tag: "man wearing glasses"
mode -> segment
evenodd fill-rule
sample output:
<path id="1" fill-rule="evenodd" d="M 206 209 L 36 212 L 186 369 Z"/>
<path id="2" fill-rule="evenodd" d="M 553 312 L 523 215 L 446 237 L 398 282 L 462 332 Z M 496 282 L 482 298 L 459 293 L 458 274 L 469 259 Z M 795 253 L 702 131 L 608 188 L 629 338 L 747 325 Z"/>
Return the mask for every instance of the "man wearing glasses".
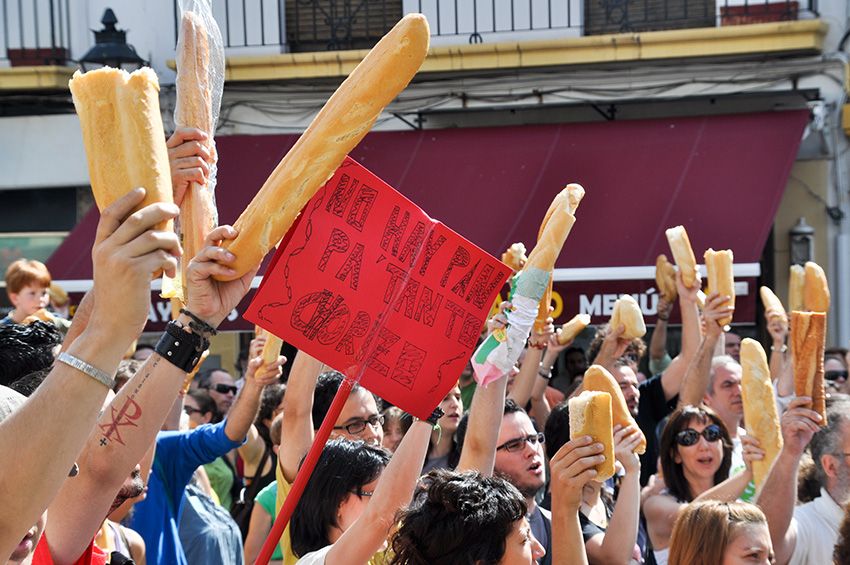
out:
<path id="1" fill-rule="evenodd" d="M 218 422 L 226 416 L 235 400 L 238 390 L 234 380 L 228 372 L 222 369 L 212 369 L 200 376 L 198 384 L 198 388 L 207 389 L 211 397 L 215 401 L 219 417 Z"/>

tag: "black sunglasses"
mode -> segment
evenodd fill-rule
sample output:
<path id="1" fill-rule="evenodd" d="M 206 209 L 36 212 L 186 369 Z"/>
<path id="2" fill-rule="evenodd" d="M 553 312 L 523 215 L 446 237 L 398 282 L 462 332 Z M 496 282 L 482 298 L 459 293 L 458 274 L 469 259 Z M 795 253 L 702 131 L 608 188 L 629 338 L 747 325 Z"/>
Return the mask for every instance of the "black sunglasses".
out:
<path id="1" fill-rule="evenodd" d="M 236 395 L 238 391 L 238 389 L 236 386 L 232 385 L 221 384 L 217 384 L 212 388 L 217 392 L 222 394 L 226 394 L 228 393 Z"/>
<path id="2" fill-rule="evenodd" d="M 848 370 L 834 370 L 832 371 L 825 371 L 824 376 L 825 380 L 834 381 L 841 379 L 847 380 L 848 376 Z"/>
<path id="3" fill-rule="evenodd" d="M 722 439 L 723 435 L 720 426 L 712 424 L 704 428 L 700 433 L 690 428 L 685 429 L 677 433 L 675 437 L 676 443 L 681 446 L 691 446 L 697 444 L 701 435 L 707 442 L 712 443 Z"/>
<path id="4" fill-rule="evenodd" d="M 202 415 L 203 411 L 189 406 L 185 406 L 184 405 L 183 410 L 186 414 L 192 416 L 190 415 L 197 413 Z"/>

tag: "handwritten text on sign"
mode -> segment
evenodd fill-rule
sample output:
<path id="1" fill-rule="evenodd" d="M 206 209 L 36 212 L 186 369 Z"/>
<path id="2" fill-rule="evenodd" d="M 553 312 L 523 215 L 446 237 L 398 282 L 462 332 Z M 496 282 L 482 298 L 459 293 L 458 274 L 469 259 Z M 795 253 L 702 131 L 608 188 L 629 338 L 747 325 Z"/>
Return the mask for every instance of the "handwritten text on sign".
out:
<path id="1" fill-rule="evenodd" d="M 429 218 L 421 209 L 349 157 L 330 180 L 307 204 L 299 220 L 283 241 L 245 317 L 352 378 L 376 394 L 419 417 L 426 418 L 456 382 L 474 348 L 494 299 L 509 275 L 509 268 L 442 224 Z"/>

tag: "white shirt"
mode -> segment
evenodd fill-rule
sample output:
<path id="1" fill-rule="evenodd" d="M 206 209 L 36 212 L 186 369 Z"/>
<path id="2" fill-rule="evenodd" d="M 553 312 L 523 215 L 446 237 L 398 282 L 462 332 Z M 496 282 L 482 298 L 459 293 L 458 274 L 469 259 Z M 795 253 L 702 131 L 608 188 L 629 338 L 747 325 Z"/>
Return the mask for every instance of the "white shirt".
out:
<path id="1" fill-rule="evenodd" d="M 330 545 L 318 550 L 305 555 L 297 561 L 297 565 L 324 565 L 327 555 L 334 545 Z"/>
<path id="2" fill-rule="evenodd" d="M 838 539 L 839 528 L 844 516 L 844 512 L 825 490 L 821 488 L 819 497 L 812 501 L 797 507 L 794 512 L 794 519 L 796 523 L 796 542 L 789 565 L 821 565 L 833 563 L 833 551 Z"/>
<path id="3" fill-rule="evenodd" d="M 731 438 L 732 443 L 731 464 L 729 474 L 731 476 L 745 469 L 746 468 L 746 464 L 743 458 L 743 450 L 741 436 L 746 434 L 746 430 L 742 428 L 738 427 L 736 437 Z"/>

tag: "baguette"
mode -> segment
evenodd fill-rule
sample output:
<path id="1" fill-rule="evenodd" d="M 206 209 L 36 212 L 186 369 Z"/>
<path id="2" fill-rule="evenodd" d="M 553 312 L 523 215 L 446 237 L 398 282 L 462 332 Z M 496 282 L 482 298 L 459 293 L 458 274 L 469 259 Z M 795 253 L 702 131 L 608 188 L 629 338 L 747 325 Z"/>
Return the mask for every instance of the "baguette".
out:
<path id="1" fill-rule="evenodd" d="M 682 274 L 683 281 L 686 287 L 691 288 L 695 285 L 697 276 L 697 270 L 695 257 L 686 231 L 684 227 L 680 225 L 666 230 L 666 234 L 675 262 Z"/>
<path id="2" fill-rule="evenodd" d="M 805 312 L 793 311 L 791 315 L 791 325 L 790 338 L 792 353 L 795 389 L 795 396 L 807 396 L 812 398 L 812 409 L 822 416 L 821 425 L 826 426 L 824 379 L 825 326 L 826 314 L 821 312 Z"/>
<path id="3" fill-rule="evenodd" d="M 583 436 L 591 436 L 594 441 L 602 444 L 604 448 L 602 454 L 606 459 L 595 467 L 597 474 L 593 479 L 598 482 L 603 482 L 615 474 L 615 462 L 613 436 L 611 395 L 607 392 L 585 391 L 579 395 L 569 399 L 568 404 L 570 432 L 570 440 Z"/>
<path id="4" fill-rule="evenodd" d="M 519 242 L 513 244 L 502 254 L 501 259 L 503 263 L 510 267 L 513 271 L 517 272 L 521 270 L 527 260 L 526 249 L 523 243 Z"/>
<path id="5" fill-rule="evenodd" d="M 716 251 L 710 248 L 704 254 L 708 280 L 707 295 L 715 292 L 722 296 L 726 296 L 730 299 L 726 304 L 734 309 L 735 302 L 735 296 L 733 266 L 733 254 L 731 250 L 724 250 Z M 732 316 L 728 316 L 718 320 L 718 324 L 722 327 L 731 324 L 732 320 Z"/>
<path id="6" fill-rule="evenodd" d="M 571 182 L 553 200 L 545 216 L 538 233 L 538 240 L 525 265 L 549 272 L 553 271 L 556 260 L 575 221 L 575 213 L 585 193 L 583 187 Z M 542 333 L 550 314 L 552 286 L 552 275 L 550 274 L 548 286 L 539 303 L 538 314 L 534 324 L 534 331 Z"/>
<path id="7" fill-rule="evenodd" d="M 803 267 L 799 265 L 793 265 L 790 267 L 789 280 L 789 290 L 788 311 L 805 311 L 804 301 L 805 271 Z"/>
<path id="8" fill-rule="evenodd" d="M 564 345 L 573 340 L 590 324 L 591 318 L 588 314 L 578 314 L 566 323 L 562 325 L 560 333 L 558 335 L 558 340 L 560 345 Z"/>
<path id="9" fill-rule="evenodd" d="M 665 255 L 662 254 L 657 257 L 656 264 L 656 274 L 655 272 L 656 285 L 661 295 L 668 303 L 672 303 L 677 299 L 678 293 L 675 280 L 676 274 L 675 267 L 670 263 Z"/>
<path id="10" fill-rule="evenodd" d="M 625 330 L 622 336 L 625 339 L 631 339 L 643 337 L 646 332 L 646 328 L 642 313 L 639 305 L 631 295 L 623 295 L 615 302 L 609 324 L 610 327 L 615 330 L 621 325 L 625 325 Z"/>
<path id="11" fill-rule="evenodd" d="M 757 490 L 761 488 L 773 462 L 781 450 L 783 442 L 767 358 L 764 350 L 758 342 L 748 337 L 741 341 L 740 356 L 742 370 L 741 391 L 743 402 L 744 418 L 747 434 L 756 438 L 765 453 L 764 459 L 752 462 L 753 478 Z"/>
<path id="12" fill-rule="evenodd" d="M 265 336 L 266 340 L 263 347 L 261 354 L 263 365 L 267 365 L 277 361 L 280 354 L 283 343 L 282 339 L 258 326 L 255 326 L 255 336 L 258 337 Z"/>
<path id="13" fill-rule="evenodd" d="M 783 323 L 787 325 L 788 317 L 786 312 L 780 300 L 770 288 L 766 286 L 760 286 L 760 295 L 765 311 L 769 316 L 771 318 L 782 318 Z"/>
<path id="14" fill-rule="evenodd" d="M 128 192 L 138 187 L 146 188 L 145 198 L 136 210 L 157 202 L 173 202 L 171 176 L 159 104 L 159 87 L 156 75 L 152 69 L 145 67 L 130 74 L 123 70 L 105 67 L 83 74 L 76 70 L 68 85 L 80 120 L 83 141 L 86 152 L 91 184 L 96 204 L 101 211 Z M 169 220 L 157 226 L 158 230 L 173 231 L 173 222 Z"/>
<path id="15" fill-rule="evenodd" d="M 605 392 L 611 396 L 612 414 L 612 422 L 614 426 L 619 425 L 623 427 L 635 426 L 643 438 L 634 451 L 638 454 L 643 454 L 646 450 L 646 439 L 630 412 L 619 384 L 607 369 L 599 365 L 593 365 L 585 372 L 582 384 L 583 390 Z"/>
<path id="16" fill-rule="evenodd" d="M 830 293 L 825 273 L 819 265 L 810 261 L 805 264 L 804 271 L 803 305 L 806 311 L 819 312 L 828 312 L 830 304 Z"/>
<path id="17" fill-rule="evenodd" d="M 219 280 L 235 280 L 255 268 L 272 247 L 285 235 L 306 203 L 332 176 L 345 157 L 368 132 L 383 110 L 408 84 L 424 60 L 428 50 L 430 33 L 427 21 L 421 14 L 407 14 L 379 41 L 339 87 L 295 144 L 283 158 L 251 202 L 233 225 L 239 233 L 236 239 L 227 241 L 222 245 L 237 257 L 230 266 L 236 271 L 234 275 L 214 277 Z"/>

